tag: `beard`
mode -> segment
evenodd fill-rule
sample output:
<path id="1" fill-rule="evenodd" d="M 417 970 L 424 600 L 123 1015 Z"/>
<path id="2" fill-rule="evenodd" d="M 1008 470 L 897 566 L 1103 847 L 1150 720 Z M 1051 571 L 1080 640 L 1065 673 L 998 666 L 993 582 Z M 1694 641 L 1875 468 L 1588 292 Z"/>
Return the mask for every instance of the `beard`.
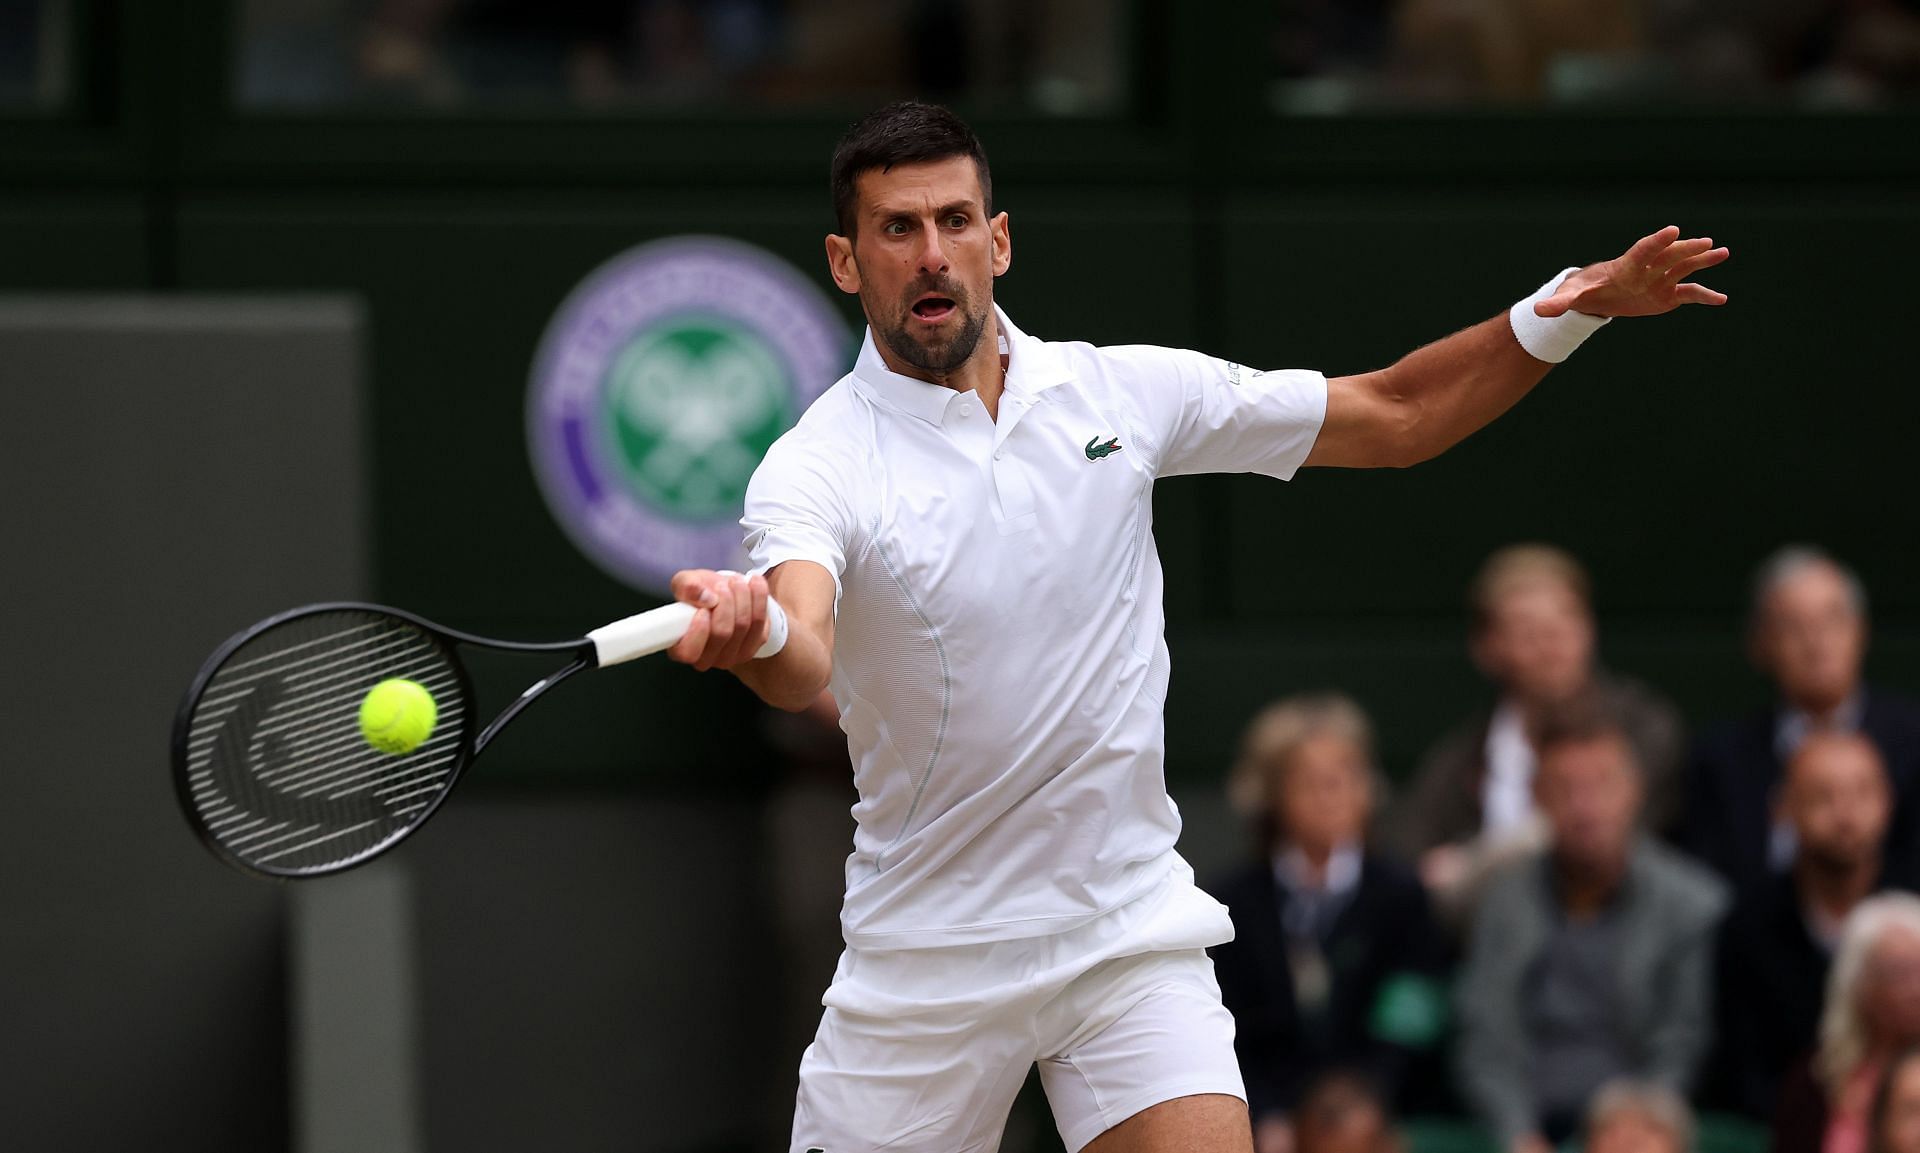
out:
<path id="1" fill-rule="evenodd" d="M 934 375 L 943 375 L 958 369 L 974 354 L 984 332 L 986 314 L 984 310 L 976 310 L 970 296 L 961 284 L 945 278 L 929 278 L 916 282 L 893 308 L 868 310 L 869 319 L 879 339 L 896 356 L 919 371 Z M 910 327 L 913 322 L 912 302 L 927 293 L 936 293 L 952 300 L 957 324 L 951 336 L 936 340 L 922 340 L 911 333 Z"/>
<path id="2" fill-rule="evenodd" d="M 1801 842 L 1797 851 L 1799 859 L 1812 872 L 1830 876 L 1846 874 L 1877 857 L 1878 842 L 1869 842 L 1862 838 L 1850 843 L 1844 840 L 1827 844 Z"/>

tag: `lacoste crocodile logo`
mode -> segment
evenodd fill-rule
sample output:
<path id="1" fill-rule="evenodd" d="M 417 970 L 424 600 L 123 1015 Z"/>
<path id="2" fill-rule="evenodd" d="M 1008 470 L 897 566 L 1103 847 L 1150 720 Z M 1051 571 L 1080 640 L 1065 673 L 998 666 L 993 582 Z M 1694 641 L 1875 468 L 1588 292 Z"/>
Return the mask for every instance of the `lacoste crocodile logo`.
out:
<path id="1" fill-rule="evenodd" d="M 1085 454 L 1088 460 L 1097 461 L 1115 453 L 1122 451 L 1123 446 L 1119 444 L 1117 437 L 1109 439 L 1104 443 L 1100 443 L 1097 436 L 1090 439 L 1085 448 Z"/>

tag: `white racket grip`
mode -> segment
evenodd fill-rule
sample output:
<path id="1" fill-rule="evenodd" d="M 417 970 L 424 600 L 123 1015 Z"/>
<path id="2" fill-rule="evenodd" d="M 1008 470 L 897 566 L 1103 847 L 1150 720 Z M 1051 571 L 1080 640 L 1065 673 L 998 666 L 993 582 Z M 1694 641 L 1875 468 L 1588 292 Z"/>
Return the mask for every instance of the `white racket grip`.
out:
<path id="1" fill-rule="evenodd" d="M 586 638 L 594 644 L 598 667 L 606 667 L 665 650 L 680 640 L 698 610 L 692 605 L 676 602 L 605 625 L 588 633 Z M 777 602 L 770 597 L 767 602 L 768 639 L 756 653 L 756 659 L 777 654 L 785 645 L 789 629 L 786 615 Z"/>

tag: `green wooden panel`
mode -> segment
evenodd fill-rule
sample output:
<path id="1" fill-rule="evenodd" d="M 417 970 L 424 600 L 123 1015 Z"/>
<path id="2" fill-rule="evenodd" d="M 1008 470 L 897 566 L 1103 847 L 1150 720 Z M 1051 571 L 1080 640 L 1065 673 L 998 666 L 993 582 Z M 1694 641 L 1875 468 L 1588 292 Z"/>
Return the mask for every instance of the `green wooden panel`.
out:
<path id="1" fill-rule="evenodd" d="M 140 197 L 132 193 L 85 192 L 0 195 L 0 289 L 14 291 L 136 290 L 148 287 L 150 275 L 148 219 Z"/>
<path id="2" fill-rule="evenodd" d="M 1515 539 L 1544 539 L 1570 546 L 1592 565 L 1600 607 L 1609 613 L 1724 613 L 1739 601 L 1750 566 L 1783 540 L 1816 539 L 1859 564 L 1885 614 L 1912 613 L 1920 604 L 1898 493 L 1905 491 L 1912 430 L 1920 425 L 1920 395 L 1905 382 L 1905 296 L 1874 267 L 1833 268 L 1835 239 L 1853 236 L 1883 252 L 1920 246 L 1920 213 L 1907 201 L 1812 203 L 1747 195 L 1721 200 L 1619 191 L 1604 200 L 1563 195 L 1352 199 L 1338 206 L 1251 195 L 1228 206 L 1225 233 L 1245 240 L 1225 253 L 1227 351 L 1239 360 L 1349 372 L 1381 367 L 1415 344 L 1497 312 L 1562 265 L 1604 257 L 1669 219 L 1731 243 L 1735 260 L 1707 278 L 1733 295 L 1730 307 L 1612 325 L 1503 420 L 1439 460 L 1405 473 L 1307 473 L 1290 487 L 1236 480 L 1228 552 L 1235 593 L 1220 609 L 1229 617 L 1453 614 L 1471 569 L 1490 548 Z"/>

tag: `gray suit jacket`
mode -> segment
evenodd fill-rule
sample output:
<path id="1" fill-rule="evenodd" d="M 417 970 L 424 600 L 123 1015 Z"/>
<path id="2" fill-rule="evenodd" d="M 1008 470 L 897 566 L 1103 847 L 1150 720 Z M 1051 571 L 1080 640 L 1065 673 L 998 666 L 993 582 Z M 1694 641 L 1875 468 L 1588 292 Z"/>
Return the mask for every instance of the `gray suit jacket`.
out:
<path id="1" fill-rule="evenodd" d="M 1704 869 L 1649 838 L 1641 837 L 1634 847 L 1621 897 L 1621 939 L 1617 990 L 1621 1033 L 1636 1077 L 1663 1083 L 1685 1095 L 1710 1044 L 1712 955 L 1716 926 L 1729 901 L 1723 883 Z M 1474 916 L 1469 947 L 1455 993 L 1459 1023 L 1457 1070 L 1462 1094 L 1504 1143 L 1536 1129 L 1539 1122 L 1532 1091 L 1526 1005 L 1535 965 L 1547 943 L 1557 914 L 1544 853 L 1510 862 L 1490 878 Z"/>

